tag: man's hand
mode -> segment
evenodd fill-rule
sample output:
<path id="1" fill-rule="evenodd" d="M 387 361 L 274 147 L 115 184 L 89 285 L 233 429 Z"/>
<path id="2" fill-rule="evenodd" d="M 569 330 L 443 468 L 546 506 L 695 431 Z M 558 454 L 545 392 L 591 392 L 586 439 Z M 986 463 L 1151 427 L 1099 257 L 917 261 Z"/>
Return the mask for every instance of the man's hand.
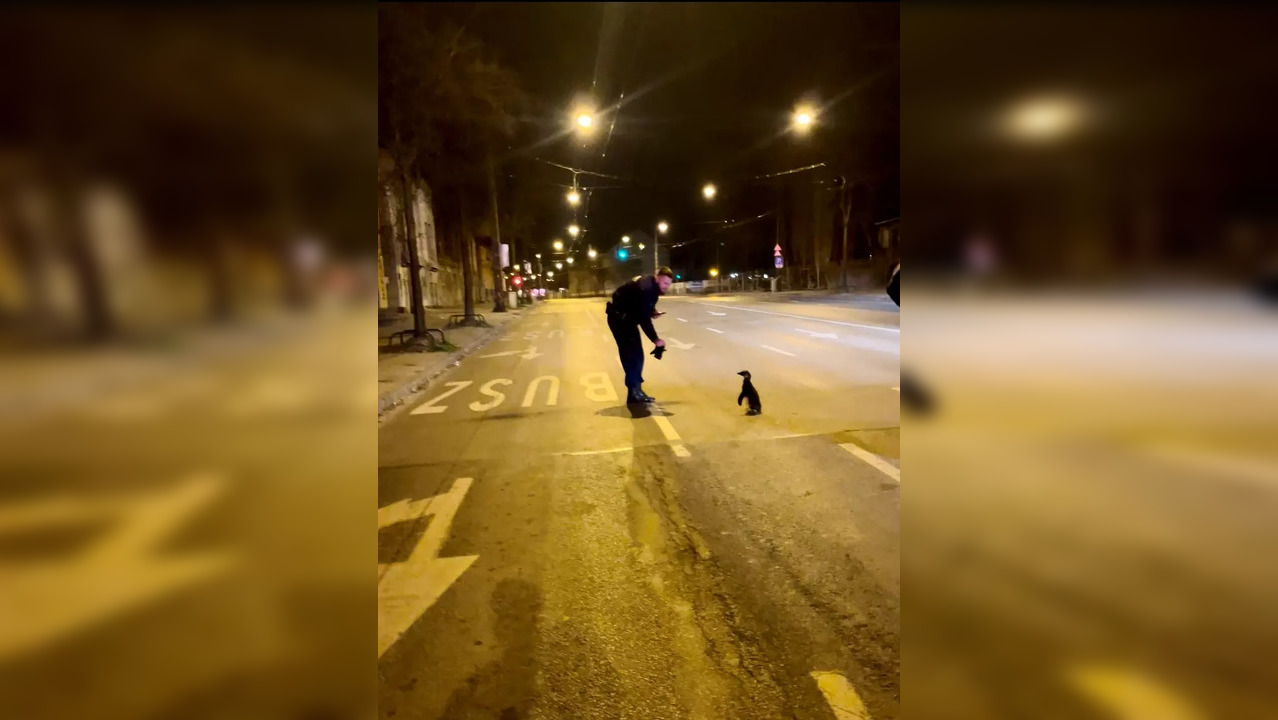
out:
<path id="1" fill-rule="evenodd" d="M 664 340 L 665 339 L 659 339 L 654 343 L 656 347 L 659 347 L 664 348 L 666 344 Z"/>
<path id="2" fill-rule="evenodd" d="M 652 319 L 658 318 L 667 313 L 660 311 L 658 311 L 654 310 L 651 317 L 654 318 Z"/>

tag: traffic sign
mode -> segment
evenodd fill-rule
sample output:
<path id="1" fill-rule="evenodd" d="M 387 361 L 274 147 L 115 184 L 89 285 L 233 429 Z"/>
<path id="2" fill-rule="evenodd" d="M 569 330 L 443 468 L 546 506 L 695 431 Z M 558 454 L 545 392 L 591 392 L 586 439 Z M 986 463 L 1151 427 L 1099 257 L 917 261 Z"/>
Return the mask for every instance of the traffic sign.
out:
<path id="1" fill-rule="evenodd" d="M 782 252 L 781 247 L 778 242 L 774 248 L 774 256 L 778 258 L 782 256 Z"/>
<path id="2" fill-rule="evenodd" d="M 779 255 L 775 257 L 775 267 L 779 269 L 779 268 L 783 268 L 783 258 Z"/>

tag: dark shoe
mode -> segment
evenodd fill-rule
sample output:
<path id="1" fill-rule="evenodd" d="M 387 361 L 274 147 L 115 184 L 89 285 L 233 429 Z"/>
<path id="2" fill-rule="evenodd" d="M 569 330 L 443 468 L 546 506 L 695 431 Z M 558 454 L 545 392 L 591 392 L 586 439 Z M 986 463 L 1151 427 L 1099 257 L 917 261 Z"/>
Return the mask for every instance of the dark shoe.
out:
<path id="1" fill-rule="evenodd" d="M 642 402 L 651 404 L 656 402 L 655 398 L 640 391 L 639 396 Z"/>
<path id="2" fill-rule="evenodd" d="M 630 391 L 627 396 L 627 400 L 626 401 L 628 405 L 639 405 L 646 404 L 645 396 L 634 391 Z"/>

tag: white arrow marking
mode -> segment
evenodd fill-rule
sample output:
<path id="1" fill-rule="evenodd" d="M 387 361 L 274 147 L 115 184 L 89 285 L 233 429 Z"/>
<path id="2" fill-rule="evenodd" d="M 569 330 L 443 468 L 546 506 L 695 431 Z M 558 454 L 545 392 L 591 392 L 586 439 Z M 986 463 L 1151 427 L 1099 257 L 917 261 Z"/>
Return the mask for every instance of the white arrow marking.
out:
<path id="1" fill-rule="evenodd" d="M 837 339 L 837 335 L 833 333 L 820 333 L 801 328 L 796 328 L 797 331 L 807 334 L 813 337 L 831 339 Z"/>
<path id="2" fill-rule="evenodd" d="M 533 359 L 542 355 L 536 351 L 536 346 L 531 346 L 525 350 L 512 350 L 478 356 L 480 358 L 492 358 L 518 355 L 525 359 Z"/>
<path id="3" fill-rule="evenodd" d="M 378 603 L 378 649 L 379 657 L 401 637 L 442 595 L 478 557 L 474 555 L 442 558 L 437 557 L 452 521 L 472 483 L 471 478 L 458 478 L 446 494 L 420 500 L 402 500 L 380 509 L 378 513 L 379 528 L 407 520 L 419 520 L 429 515 L 433 516 L 407 560 L 401 563 L 379 564 Z"/>
<path id="4" fill-rule="evenodd" d="M 694 348 L 695 344 L 684 343 L 674 338 L 667 337 L 665 338 L 667 345 L 682 350 L 688 350 Z"/>
<path id="5" fill-rule="evenodd" d="M 857 693 L 845 676 L 839 673 L 831 671 L 818 671 L 810 673 L 830 706 L 837 720 L 871 720 L 871 716 Z"/>
<path id="6" fill-rule="evenodd" d="M 1086 666 L 1075 668 L 1067 673 L 1068 680 L 1081 692 L 1090 697 L 1093 702 L 1109 711 L 1110 716 L 1118 720 L 1142 720 L 1155 717 L 1159 720 L 1200 720 L 1205 717 L 1200 711 L 1170 689 L 1134 669 Z"/>

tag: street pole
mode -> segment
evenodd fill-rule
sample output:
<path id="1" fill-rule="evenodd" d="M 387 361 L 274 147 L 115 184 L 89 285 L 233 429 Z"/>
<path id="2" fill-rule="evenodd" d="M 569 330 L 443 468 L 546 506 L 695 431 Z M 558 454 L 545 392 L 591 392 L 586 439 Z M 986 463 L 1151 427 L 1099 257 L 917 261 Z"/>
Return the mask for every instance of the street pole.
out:
<path id="1" fill-rule="evenodd" d="M 653 245 L 653 258 L 654 264 L 653 275 L 655 276 L 660 266 L 659 259 L 659 237 L 660 233 L 659 224 L 654 226 Z"/>

